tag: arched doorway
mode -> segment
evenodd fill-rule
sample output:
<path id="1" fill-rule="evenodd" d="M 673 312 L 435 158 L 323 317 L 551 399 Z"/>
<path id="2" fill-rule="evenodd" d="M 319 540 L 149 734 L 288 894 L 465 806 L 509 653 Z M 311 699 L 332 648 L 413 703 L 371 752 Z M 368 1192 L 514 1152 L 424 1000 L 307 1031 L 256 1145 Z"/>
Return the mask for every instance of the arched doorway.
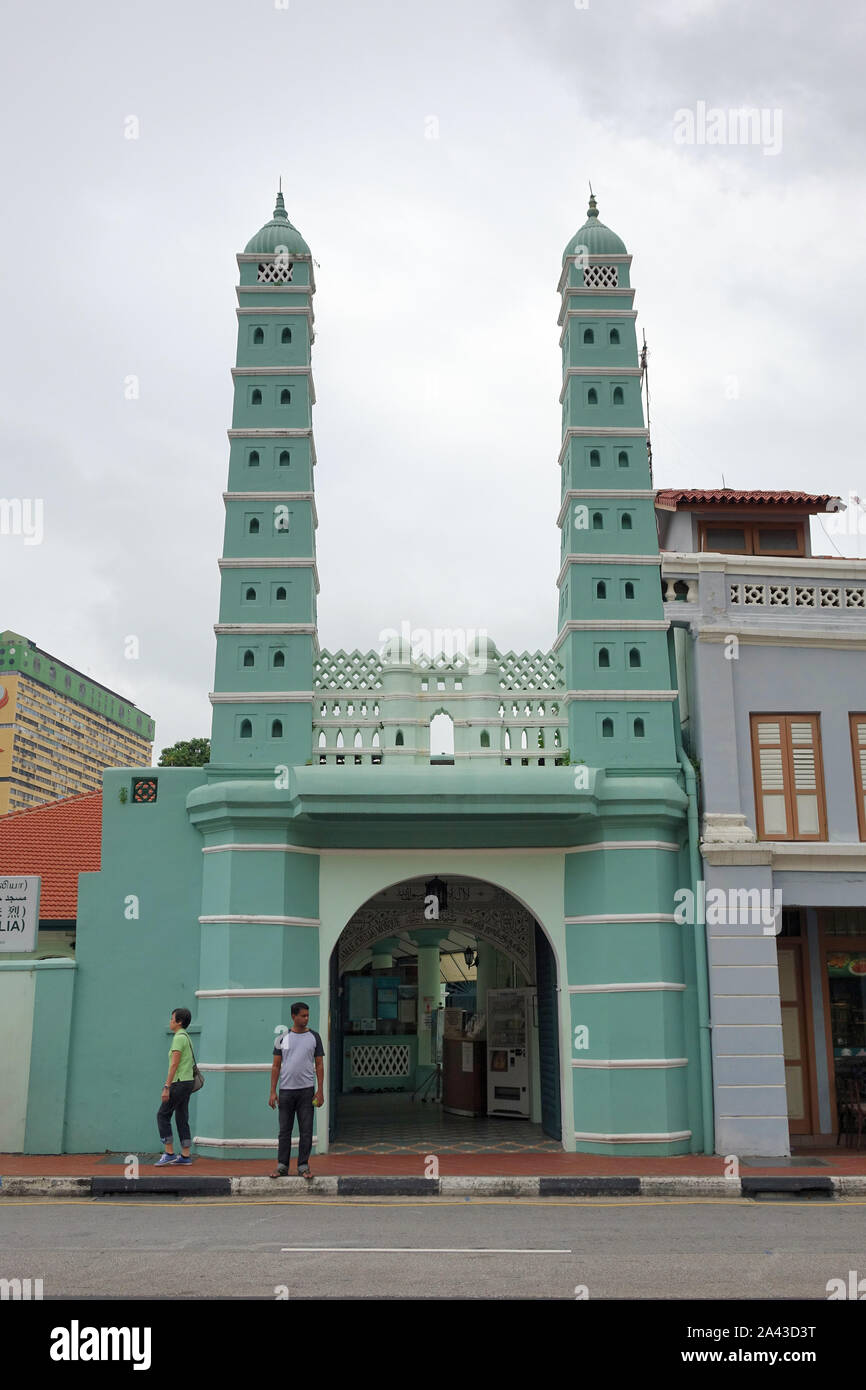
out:
<path id="1" fill-rule="evenodd" d="M 546 935 L 527 908 L 503 888 L 480 879 L 451 874 L 444 880 L 435 875 L 401 881 L 376 893 L 356 911 L 338 938 L 330 960 L 330 1069 L 329 1146 L 334 1151 L 433 1151 L 561 1147 L 560 1059 L 556 959 Z"/>

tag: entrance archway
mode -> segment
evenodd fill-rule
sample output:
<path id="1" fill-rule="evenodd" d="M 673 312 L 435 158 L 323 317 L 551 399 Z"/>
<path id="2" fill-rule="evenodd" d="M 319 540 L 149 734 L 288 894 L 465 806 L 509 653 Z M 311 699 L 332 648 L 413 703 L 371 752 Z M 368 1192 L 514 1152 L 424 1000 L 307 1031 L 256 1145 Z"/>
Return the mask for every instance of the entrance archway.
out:
<path id="1" fill-rule="evenodd" d="M 376 893 L 356 911 L 339 936 L 330 959 L 330 1070 L 329 1147 L 334 1151 L 364 1150 L 435 1152 L 473 1149 L 562 1148 L 557 962 L 545 932 L 520 900 L 496 884 L 477 878 L 450 874 L 446 882 L 436 877 L 406 879 Z"/>

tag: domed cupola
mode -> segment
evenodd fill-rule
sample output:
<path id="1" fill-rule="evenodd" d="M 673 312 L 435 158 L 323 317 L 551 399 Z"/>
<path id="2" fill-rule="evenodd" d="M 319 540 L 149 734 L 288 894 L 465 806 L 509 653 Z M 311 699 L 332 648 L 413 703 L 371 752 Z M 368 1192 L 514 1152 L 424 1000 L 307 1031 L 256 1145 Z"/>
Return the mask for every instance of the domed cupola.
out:
<path id="1" fill-rule="evenodd" d="M 289 220 L 285 208 L 283 196 L 281 190 L 277 195 L 273 217 L 250 239 L 245 248 L 245 254 L 273 253 L 281 249 L 299 255 L 310 255 L 310 249 L 302 236 Z"/>
<path id="2" fill-rule="evenodd" d="M 596 198 L 591 193 L 586 221 L 569 242 L 563 254 L 563 261 L 575 255 L 581 247 L 589 255 L 627 254 L 627 249 L 621 238 L 598 219 Z"/>

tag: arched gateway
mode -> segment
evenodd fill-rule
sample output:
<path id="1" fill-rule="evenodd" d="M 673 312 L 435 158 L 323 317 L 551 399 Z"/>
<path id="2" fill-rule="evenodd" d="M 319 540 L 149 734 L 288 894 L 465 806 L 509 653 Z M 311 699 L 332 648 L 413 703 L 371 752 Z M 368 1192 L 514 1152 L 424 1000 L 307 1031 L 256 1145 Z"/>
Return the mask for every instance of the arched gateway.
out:
<path id="1" fill-rule="evenodd" d="M 485 1139 L 492 1145 L 561 1141 L 560 1020 L 555 953 L 543 929 L 523 903 L 496 884 L 461 875 L 444 878 L 432 873 L 426 877 L 404 880 L 377 893 L 353 914 L 330 954 L 328 1143 L 357 1149 L 379 1140 L 394 1149 L 440 1149 L 484 1134 L 483 1127 L 464 1123 L 482 1116 L 497 1119 Z"/>

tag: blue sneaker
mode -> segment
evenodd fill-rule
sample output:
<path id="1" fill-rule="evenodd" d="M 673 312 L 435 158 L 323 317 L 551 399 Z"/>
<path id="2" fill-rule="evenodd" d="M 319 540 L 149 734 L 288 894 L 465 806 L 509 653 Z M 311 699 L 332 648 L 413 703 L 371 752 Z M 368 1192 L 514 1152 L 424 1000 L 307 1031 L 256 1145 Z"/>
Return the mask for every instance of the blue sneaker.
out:
<path id="1" fill-rule="evenodd" d="M 191 1165 L 192 1161 L 192 1158 L 188 1156 L 179 1155 L 174 1157 L 173 1162 L 175 1166 L 182 1165 Z"/>
<path id="2" fill-rule="evenodd" d="M 154 1166 L 163 1166 L 175 1163 L 176 1159 L 173 1154 L 163 1153 L 159 1159 L 155 1161 Z"/>

